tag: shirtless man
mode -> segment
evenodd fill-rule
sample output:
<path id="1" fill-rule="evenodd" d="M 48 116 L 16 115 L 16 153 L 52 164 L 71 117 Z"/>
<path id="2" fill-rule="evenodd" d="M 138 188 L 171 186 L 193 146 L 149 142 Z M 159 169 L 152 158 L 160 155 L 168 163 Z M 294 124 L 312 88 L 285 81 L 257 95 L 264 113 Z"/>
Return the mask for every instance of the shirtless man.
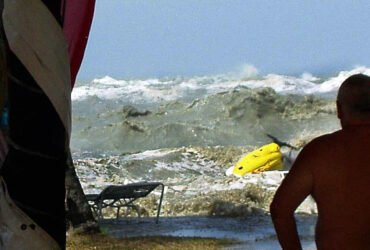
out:
<path id="1" fill-rule="evenodd" d="M 359 74 L 350 77 L 344 81 L 339 90 L 337 100 L 337 113 L 341 123 L 342 129 L 333 133 L 316 138 L 305 147 L 299 155 L 288 174 L 277 191 L 270 207 L 271 216 L 276 230 L 279 241 L 283 249 L 301 249 L 294 216 L 294 211 L 308 195 L 312 195 L 317 204 L 318 210 L 318 218 L 315 237 L 317 249 L 338 249 L 359 250 L 370 249 L 370 76 Z"/>

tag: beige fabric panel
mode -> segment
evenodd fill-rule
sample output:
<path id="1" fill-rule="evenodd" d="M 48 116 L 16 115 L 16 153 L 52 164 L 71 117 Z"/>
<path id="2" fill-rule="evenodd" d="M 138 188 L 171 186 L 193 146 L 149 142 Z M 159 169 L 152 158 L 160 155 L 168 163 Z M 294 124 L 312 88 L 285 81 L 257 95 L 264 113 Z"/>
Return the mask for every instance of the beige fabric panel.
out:
<path id="1" fill-rule="evenodd" d="M 6 185 L 2 177 L 0 177 L 0 249 L 13 250 L 25 249 L 26 245 L 28 250 L 39 250 L 44 249 L 57 250 L 61 249 L 53 238 L 51 237 L 27 215 L 20 209 L 17 206 L 12 200 L 8 194 Z"/>
<path id="2" fill-rule="evenodd" d="M 70 68 L 67 47 L 67 42 L 60 26 L 44 4 L 39 0 L 4 0 L 3 22 L 6 36 L 11 49 L 21 61 L 36 81 L 52 102 L 64 125 L 69 136 L 67 140 L 69 140 L 71 129 L 71 97 Z"/>

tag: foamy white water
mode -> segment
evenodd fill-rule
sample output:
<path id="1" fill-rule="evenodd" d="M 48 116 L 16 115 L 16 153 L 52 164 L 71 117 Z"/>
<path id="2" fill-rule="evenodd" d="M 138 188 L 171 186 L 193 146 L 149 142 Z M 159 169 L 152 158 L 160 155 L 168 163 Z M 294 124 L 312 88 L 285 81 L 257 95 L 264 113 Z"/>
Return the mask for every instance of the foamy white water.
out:
<path id="1" fill-rule="evenodd" d="M 133 103 L 158 103 L 163 101 L 186 100 L 197 98 L 201 98 L 205 96 L 244 87 L 251 88 L 262 88 L 269 87 L 281 94 L 316 95 L 331 93 L 335 93 L 344 79 L 353 74 L 359 73 L 370 74 L 370 68 L 360 66 L 348 71 L 342 71 L 335 75 L 327 79 L 323 79 L 317 76 L 314 76 L 309 73 L 305 73 L 298 77 L 273 74 L 269 74 L 264 76 L 260 76 L 251 69 L 252 73 L 244 74 L 230 74 L 210 76 L 181 77 L 154 79 L 134 79 L 130 80 L 120 79 L 115 79 L 109 76 L 94 80 L 86 85 L 77 85 L 73 91 L 72 96 L 73 101 L 80 101 L 90 97 L 97 97 L 105 100 L 126 99 Z"/>

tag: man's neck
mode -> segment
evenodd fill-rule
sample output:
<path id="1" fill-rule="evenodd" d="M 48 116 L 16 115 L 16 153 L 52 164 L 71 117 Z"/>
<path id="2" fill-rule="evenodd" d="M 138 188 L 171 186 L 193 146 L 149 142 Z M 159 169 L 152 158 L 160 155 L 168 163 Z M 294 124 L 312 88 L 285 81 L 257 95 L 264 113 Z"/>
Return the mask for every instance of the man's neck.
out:
<path id="1" fill-rule="evenodd" d="M 341 119 L 341 125 L 343 129 L 351 127 L 362 126 L 370 126 L 370 120 L 359 120 L 343 121 Z"/>

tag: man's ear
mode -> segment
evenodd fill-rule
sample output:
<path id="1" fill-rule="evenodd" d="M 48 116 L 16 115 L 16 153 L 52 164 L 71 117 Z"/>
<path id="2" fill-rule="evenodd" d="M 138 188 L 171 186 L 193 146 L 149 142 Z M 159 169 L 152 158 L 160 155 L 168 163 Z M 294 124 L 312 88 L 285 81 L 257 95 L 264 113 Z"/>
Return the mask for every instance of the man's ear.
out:
<path id="1" fill-rule="evenodd" d="M 343 111 L 341 106 L 339 102 L 337 101 L 336 100 L 337 115 L 338 119 L 342 119 L 343 117 Z"/>

